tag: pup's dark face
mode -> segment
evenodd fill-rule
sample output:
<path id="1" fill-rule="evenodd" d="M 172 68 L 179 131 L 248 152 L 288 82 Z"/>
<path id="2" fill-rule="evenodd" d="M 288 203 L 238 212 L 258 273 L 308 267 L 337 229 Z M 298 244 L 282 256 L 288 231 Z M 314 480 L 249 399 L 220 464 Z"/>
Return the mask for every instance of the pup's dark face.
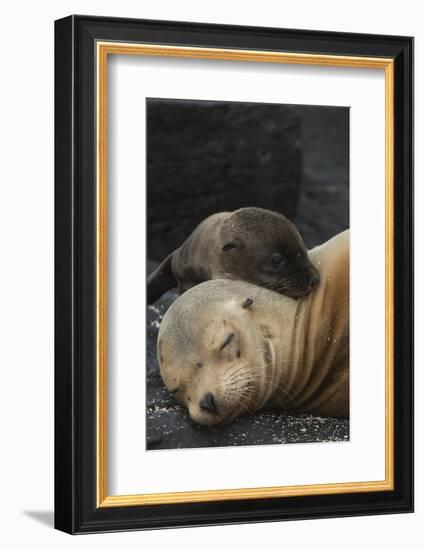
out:
<path id="1" fill-rule="evenodd" d="M 310 261 L 307 250 L 295 225 L 281 214 L 258 208 L 251 207 L 237 210 L 224 222 L 221 233 L 219 252 L 222 265 L 228 277 L 247 281 L 296 299 L 307 296 L 319 282 L 319 275 L 317 270 Z"/>

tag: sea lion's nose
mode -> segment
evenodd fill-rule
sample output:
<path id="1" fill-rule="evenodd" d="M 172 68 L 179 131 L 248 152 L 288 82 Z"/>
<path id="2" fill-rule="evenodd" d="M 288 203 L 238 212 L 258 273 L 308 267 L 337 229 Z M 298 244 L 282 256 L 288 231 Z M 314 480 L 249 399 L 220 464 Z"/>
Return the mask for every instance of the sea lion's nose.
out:
<path id="1" fill-rule="evenodd" d="M 317 272 L 313 272 L 312 276 L 310 277 L 309 286 L 309 290 L 311 291 L 319 285 L 320 279 L 319 273 L 316 271 Z"/>
<path id="2" fill-rule="evenodd" d="M 199 405 L 200 409 L 212 414 L 219 414 L 215 401 L 214 397 L 212 393 L 208 392 L 202 398 L 199 402 Z"/>

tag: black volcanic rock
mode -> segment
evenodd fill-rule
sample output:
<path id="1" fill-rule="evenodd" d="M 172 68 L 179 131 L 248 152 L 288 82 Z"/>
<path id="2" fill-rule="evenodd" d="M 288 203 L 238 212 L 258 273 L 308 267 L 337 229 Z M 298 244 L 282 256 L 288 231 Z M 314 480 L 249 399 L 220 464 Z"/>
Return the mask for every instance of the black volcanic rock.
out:
<path id="1" fill-rule="evenodd" d="M 288 105 L 224 102 L 147 99 L 147 166 L 148 258 L 160 260 L 182 243 L 192 231 L 205 217 L 220 211 L 231 211 L 244 206 L 256 206 L 276 210 L 292 218 L 296 212 L 302 171 L 301 116 L 297 107 Z"/>

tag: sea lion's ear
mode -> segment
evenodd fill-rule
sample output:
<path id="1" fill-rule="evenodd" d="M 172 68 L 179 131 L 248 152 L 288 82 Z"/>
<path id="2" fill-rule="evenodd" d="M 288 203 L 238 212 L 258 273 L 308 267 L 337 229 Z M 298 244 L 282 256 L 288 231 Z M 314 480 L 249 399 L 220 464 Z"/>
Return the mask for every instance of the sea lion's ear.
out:
<path id="1" fill-rule="evenodd" d="M 252 298 L 248 297 L 250 298 L 246 298 L 243 303 L 242 306 L 244 309 L 250 309 L 254 302 Z"/>
<path id="2" fill-rule="evenodd" d="M 237 244 L 235 242 L 231 241 L 232 242 L 228 242 L 223 245 L 222 250 L 225 251 L 229 250 L 233 248 L 236 248 Z"/>

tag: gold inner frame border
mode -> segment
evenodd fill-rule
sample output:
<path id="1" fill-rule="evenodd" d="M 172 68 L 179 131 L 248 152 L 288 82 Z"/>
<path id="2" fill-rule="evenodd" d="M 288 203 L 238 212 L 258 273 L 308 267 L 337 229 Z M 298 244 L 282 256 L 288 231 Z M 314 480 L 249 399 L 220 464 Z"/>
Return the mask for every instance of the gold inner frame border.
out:
<path id="1" fill-rule="evenodd" d="M 96 97 L 97 104 L 96 119 L 97 140 L 96 159 L 97 220 L 96 225 L 97 240 L 96 269 L 97 280 L 96 311 L 97 328 L 96 341 L 96 378 L 97 384 L 96 435 L 97 507 L 141 506 L 146 505 L 203 502 L 332 494 L 384 491 L 394 490 L 394 258 L 394 60 L 390 58 L 381 58 L 227 49 L 96 41 L 97 82 Z M 108 55 L 128 55 L 222 60 L 360 68 L 383 69 L 385 73 L 385 479 L 376 481 L 227 489 L 179 492 L 120 495 L 109 496 L 107 490 L 107 262 L 107 76 Z"/>

